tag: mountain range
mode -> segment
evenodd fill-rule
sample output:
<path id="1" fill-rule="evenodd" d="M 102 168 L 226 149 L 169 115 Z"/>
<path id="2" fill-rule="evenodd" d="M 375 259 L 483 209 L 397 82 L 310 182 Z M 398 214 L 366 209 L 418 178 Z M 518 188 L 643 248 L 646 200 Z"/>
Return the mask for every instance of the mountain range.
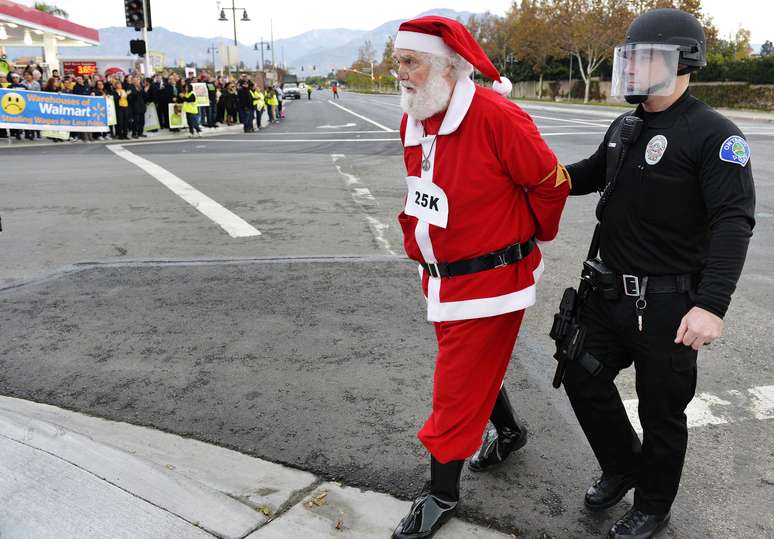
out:
<path id="1" fill-rule="evenodd" d="M 274 62 L 279 65 L 283 63 L 296 72 L 308 75 L 315 73 L 326 74 L 333 68 L 349 67 L 357 58 L 359 50 L 367 39 L 371 41 L 379 60 L 389 35 L 394 36 L 402 20 L 392 20 L 371 30 L 354 30 L 342 28 L 312 30 L 290 38 L 278 39 L 274 42 Z M 233 40 L 221 37 L 207 38 L 189 36 L 160 27 L 156 27 L 149 34 L 150 50 L 164 53 L 166 66 L 175 66 L 182 61 L 202 66 L 212 62 L 213 55 L 212 50 L 224 45 L 233 45 Z M 129 40 L 139 39 L 139 33 L 130 28 L 122 27 L 100 28 L 100 45 L 96 47 L 70 48 L 60 50 L 61 57 L 119 57 L 128 55 Z M 239 59 L 250 68 L 260 65 L 261 50 L 254 50 L 254 42 L 246 43 L 239 42 Z M 435 9 L 417 15 L 437 15 L 467 21 L 473 13 L 456 11 L 448 9 Z M 41 55 L 40 48 L 8 48 L 9 58 Z M 272 61 L 272 50 L 264 50 L 264 57 L 267 62 Z M 216 63 L 220 66 L 220 60 L 215 52 Z"/>

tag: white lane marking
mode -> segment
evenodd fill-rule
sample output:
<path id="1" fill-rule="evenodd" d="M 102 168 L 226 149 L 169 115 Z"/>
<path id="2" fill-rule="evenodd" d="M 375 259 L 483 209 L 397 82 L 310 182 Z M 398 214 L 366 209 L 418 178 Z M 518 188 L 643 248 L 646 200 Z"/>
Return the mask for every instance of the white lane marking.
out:
<path id="1" fill-rule="evenodd" d="M 723 391 L 719 396 L 707 393 L 698 393 L 688 406 L 686 412 L 688 427 L 693 428 L 711 425 L 719 425 L 744 421 L 774 419 L 774 385 L 770 386 L 761 386 L 750 388 L 744 391 L 734 390 Z M 638 399 L 632 399 L 623 401 L 628 416 L 632 425 L 638 433 L 642 434 L 642 428 L 638 414 Z"/>
<path id="2" fill-rule="evenodd" d="M 357 117 L 370 123 L 383 130 L 387 132 L 396 132 L 398 131 L 389 128 L 377 122 L 357 113 L 346 108 L 328 99 L 328 103 Z"/>
<path id="3" fill-rule="evenodd" d="M 388 106 L 390 107 L 402 109 L 401 105 L 384 101 L 372 100 L 367 99 L 363 99 L 357 102 L 365 103 L 368 103 L 383 106 Z"/>
<path id="4" fill-rule="evenodd" d="M 354 187 L 361 184 L 359 178 L 343 171 L 337 162 L 346 157 L 344 154 L 331 154 L 332 162 L 339 173 L 344 179 L 347 186 L 350 190 L 353 201 L 359 206 L 364 213 L 375 240 L 384 249 L 393 256 L 397 256 L 397 253 L 392 249 L 390 244 L 385 235 L 386 231 L 389 229 L 389 225 L 383 223 L 367 213 L 374 207 L 379 204 L 368 188 L 360 187 Z"/>
<path id="5" fill-rule="evenodd" d="M 263 142 L 276 143 L 298 142 L 299 143 L 316 143 L 339 142 L 400 142 L 400 138 L 376 138 L 334 139 L 325 138 L 309 139 L 268 139 L 256 138 L 254 139 L 213 139 L 207 142 L 210 144 L 221 142 L 230 143 L 246 143 L 255 144 Z M 181 143 L 185 143 L 185 140 L 165 140 L 163 141 L 140 142 L 129 144 L 126 146 L 145 145 L 157 145 Z"/>
<path id="6" fill-rule="evenodd" d="M 759 386 L 761 387 L 752 388 L 748 390 L 754 401 L 753 409 L 756 419 L 762 420 L 774 418 L 774 386 Z"/>
<path id="7" fill-rule="evenodd" d="M 345 123 L 347 124 L 339 125 L 326 125 L 318 126 L 317 129 L 335 129 L 353 127 L 357 125 L 356 123 Z"/>
<path id="8" fill-rule="evenodd" d="M 564 118 L 549 117 L 537 115 L 530 114 L 531 117 L 546 120 L 550 120 L 559 122 L 563 122 L 572 123 L 589 126 L 596 127 L 601 127 L 597 123 L 593 123 L 593 121 L 589 121 L 575 120 Z"/>
<path id="9" fill-rule="evenodd" d="M 118 156 L 135 165 L 151 176 L 221 227 L 233 238 L 243 237 L 260 236 L 261 232 L 235 214 L 162 167 L 131 152 L 120 145 L 109 145 L 108 148 Z"/>
<path id="10" fill-rule="evenodd" d="M 581 132 L 571 132 L 549 133 L 541 133 L 541 137 L 560 136 L 584 135 L 603 135 L 607 132 L 603 131 L 592 132 L 588 131 Z"/>

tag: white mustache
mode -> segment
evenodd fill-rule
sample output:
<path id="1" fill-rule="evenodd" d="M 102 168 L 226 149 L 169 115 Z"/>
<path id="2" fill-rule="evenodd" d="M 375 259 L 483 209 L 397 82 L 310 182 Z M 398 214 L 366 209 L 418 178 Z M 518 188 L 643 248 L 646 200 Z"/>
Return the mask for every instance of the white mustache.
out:
<path id="1" fill-rule="evenodd" d="M 412 84 L 406 81 L 400 81 L 400 83 L 399 83 L 402 88 L 415 89 L 415 86 Z"/>

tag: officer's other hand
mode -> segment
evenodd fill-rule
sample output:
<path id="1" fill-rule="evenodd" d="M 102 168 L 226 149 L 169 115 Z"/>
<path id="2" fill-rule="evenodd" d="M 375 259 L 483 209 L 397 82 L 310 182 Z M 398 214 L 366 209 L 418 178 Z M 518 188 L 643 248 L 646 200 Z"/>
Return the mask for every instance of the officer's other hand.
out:
<path id="1" fill-rule="evenodd" d="M 703 345 L 711 343 L 721 336 L 724 326 L 724 320 L 710 312 L 699 307 L 693 307 L 682 319 L 681 323 L 677 331 L 675 343 L 689 346 L 698 351 Z"/>

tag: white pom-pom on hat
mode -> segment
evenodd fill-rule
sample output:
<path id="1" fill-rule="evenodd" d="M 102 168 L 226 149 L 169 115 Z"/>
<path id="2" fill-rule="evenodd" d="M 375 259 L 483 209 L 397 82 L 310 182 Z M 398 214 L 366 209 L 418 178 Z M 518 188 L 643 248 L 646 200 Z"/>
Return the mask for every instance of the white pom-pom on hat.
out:
<path id="1" fill-rule="evenodd" d="M 499 81 L 495 81 L 492 86 L 493 90 L 504 97 L 508 97 L 512 90 L 513 86 L 510 80 L 506 76 L 501 76 Z"/>

